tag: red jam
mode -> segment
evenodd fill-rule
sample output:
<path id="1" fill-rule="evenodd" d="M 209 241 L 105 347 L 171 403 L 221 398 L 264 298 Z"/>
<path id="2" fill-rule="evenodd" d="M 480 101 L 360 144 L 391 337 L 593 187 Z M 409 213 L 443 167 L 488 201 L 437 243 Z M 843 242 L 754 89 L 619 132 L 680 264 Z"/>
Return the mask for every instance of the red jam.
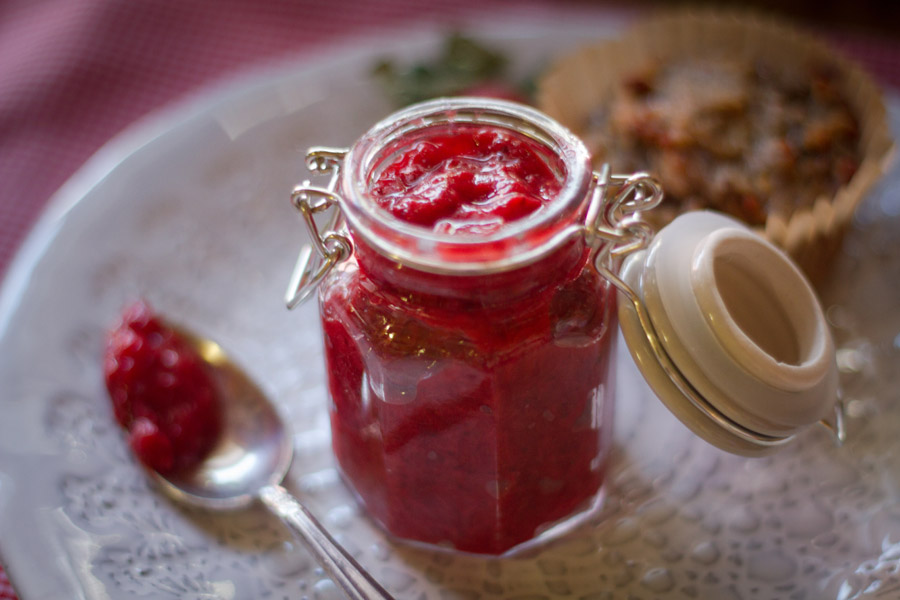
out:
<path id="1" fill-rule="evenodd" d="M 353 258 L 342 263 L 319 290 L 330 391 L 333 448 L 343 474 L 372 516 L 397 537 L 477 553 L 500 554 L 539 535 L 546 527 L 593 507 L 603 480 L 611 437 L 612 387 L 610 357 L 615 336 L 615 296 L 610 284 L 587 265 L 588 251 L 582 238 L 575 238 L 527 266 L 496 274 L 440 275 L 400 266 L 357 238 Z M 396 217 L 440 232 L 496 230 L 553 202 L 565 175 L 536 142 L 500 127 L 455 126 L 451 132 L 439 127 L 433 137 L 420 135 L 373 179 L 372 190 L 377 202 Z"/>
<path id="2" fill-rule="evenodd" d="M 559 173 L 552 168 L 547 151 L 537 142 L 508 130 L 467 125 L 455 125 L 418 141 L 381 172 L 370 190 L 377 204 L 401 220 L 445 233 L 487 233 L 501 228 L 504 224 L 535 213 L 558 194 L 561 186 Z"/>
<path id="3" fill-rule="evenodd" d="M 165 325 L 144 302 L 137 302 L 124 309 L 119 325 L 108 334 L 104 363 L 104 375 L 117 420 L 128 432 L 129 444 L 140 461 L 149 468 L 164 474 L 187 470 L 199 464 L 213 447 L 220 434 L 221 420 L 216 386 L 204 361 L 178 333 Z"/>

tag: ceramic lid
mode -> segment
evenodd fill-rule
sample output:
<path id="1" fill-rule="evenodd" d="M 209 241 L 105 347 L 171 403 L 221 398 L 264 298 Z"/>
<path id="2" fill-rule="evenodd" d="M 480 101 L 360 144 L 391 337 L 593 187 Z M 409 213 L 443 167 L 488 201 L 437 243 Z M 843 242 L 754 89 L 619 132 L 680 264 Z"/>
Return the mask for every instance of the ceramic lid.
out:
<path id="1" fill-rule="evenodd" d="M 700 211 L 681 215 L 657 234 L 648 248 L 626 258 L 619 275 L 635 295 L 620 291 L 619 314 L 623 334 L 637 365 L 656 394 L 676 416 L 698 435 L 724 450 L 743 455 L 768 455 L 790 440 L 796 432 L 833 414 L 836 403 L 838 378 L 833 341 L 817 296 L 802 273 L 783 252 L 732 218 L 717 213 Z"/>

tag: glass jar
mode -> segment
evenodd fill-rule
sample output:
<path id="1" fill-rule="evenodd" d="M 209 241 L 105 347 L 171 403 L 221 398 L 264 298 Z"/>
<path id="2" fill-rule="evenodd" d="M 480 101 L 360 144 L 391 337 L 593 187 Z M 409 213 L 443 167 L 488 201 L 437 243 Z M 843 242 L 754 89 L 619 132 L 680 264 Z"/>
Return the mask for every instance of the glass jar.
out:
<path id="1" fill-rule="evenodd" d="M 505 554 L 539 543 L 584 521 L 599 507 L 612 439 L 617 290 L 625 304 L 626 339 L 645 374 L 667 405 L 697 433 L 732 451 L 758 455 L 780 447 L 799 427 L 796 413 L 774 427 L 765 419 L 762 433 L 740 423 L 728 407 L 721 413 L 678 370 L 686 351 L 667 352 L 667 336 L 657 336 L 653 323 L 667 322 L 647 313 L 641 295 L 641 270 L 631 265 L 629 283 L 618 277 L 621 257 L 646 247 L 653 235 L 639 214 L 659 203 L 663 192 L 648 175 L 612 176 L 606 167 L 595 173 L 583 143 L 543 113 L 511 102 L 459 97 L 414 105 L 378 123 L 348 150 L 312 149 L 307 157 L 310 169 L 331 174 L 330 186 L 316 187 L 305 181 L 291 196 L 309 226 L 312 243 L 303 250 L 288 291 L 287 304 L 292 308 L 318 287 L 331 405 L 332 446 L 343 477 L 370 514 L 385 529 L 398 538 L 474 553 Z M 486 233 L 446 234 L 400 220 L 377 204 L 371 189 L 379 174 L 416 142 L 457 123 L 504 130 L 536 142 L 545 161 L 560 178 L 560 191 L 539 211 Z M 794 267 L 777 271 L 812 307 L 816 298 Z M 818 377 L 812 396 L 833 394 L 833 371 L 824 379 L 807 369 L 803 385 L 792 382 L 789 394 Z M 819 334 L 819 347 L 826 349 L 820 310 L 803 330 Z M 717 216 L 705 219 L 696 236 L 701 247 L 708 226 L 731 228 Z M 749 233 L 746 250 L 756 257 L 759 242 Z M 825 409 L 820 405 L 801 416 L 816 421 Z M 332 212 L 323 232 L 315 216 Z M 650 302 L 664 312 L 667 299 Z M 678 232 L 670 246 L 690 237 Z M 682 248 L 687 266 L 693 249 Z M 738 355 L 732 370 L 744 371 Z M 727 305 L 715 321 L 729 317 Z M 822 355 L 820 369 L 834 358 Z M 714 339 L 704 351 L 717 352 Z M 765 389 L 747 384 L 750 394 Z M 771 269 L 748 283 L 761 282 Z M 667 251 L 651 248 L 653 257 Z"/>
<path id="2" fill-rule="evenodd" d="M 342 158 L 339 194 L 319 194 L 324 203 L 338 202 L 346 225 L 346 241 L 323 241 L 323 249 L 344 255 L 318 287 L 329 382 L 333 447 L 343 475 L 372 516 L 394 536 L 469 552 L 500 554 L 540 536 L 555 525 L 589 514 L 598 504 L 611 443 L 614 383 L 611 362 L 617 333 L 614 287 L 590 265 L 599 248 L 583 234 L 588 213 L 599 192 L 585 146 L 563 127 L 538 112 L 517 104 L 479 99 L 455 99 L 426 103 L 401 112 L 376 125 L 342 157 L 340 152 L 315 151 L 310 155 L 326 169 Z M 451 123 L 509 130 L 539 143 L 561 182 L 560 194 L 538 212 L 485 235 L 442 234 L 399 220 L 374 202 L 369 189 L 379 170 L 424 136 Z M 306 186 L 294 195 L 314 196 Z"/>

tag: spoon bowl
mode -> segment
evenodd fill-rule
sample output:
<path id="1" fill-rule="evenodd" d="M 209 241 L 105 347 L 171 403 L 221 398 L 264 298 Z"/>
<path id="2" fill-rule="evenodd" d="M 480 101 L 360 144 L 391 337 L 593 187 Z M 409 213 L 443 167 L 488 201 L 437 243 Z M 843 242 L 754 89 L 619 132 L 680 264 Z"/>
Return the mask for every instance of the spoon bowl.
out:
<path id="1" fill-rule="evenodd" d="M 289 469 L 293 454 L 292 437 L 288 426 L 275 407 L 252 380 L 230 360 L 225 352 L 216 342 L 196 336 L 182 328 L 175 326 L 177 333 L 190 344 L 208 365 L 220 395 L 223 427 L 218 442 L 202 463 L 193 469 L 167 476 L 152 472 L 156 479 L 169 495 L 180 501 L 204 508 L 220 510 L 239 509 L 250 505 L 256 501 L 260 490 L 267 486 L 280 484 Z"/>
<path id="2" fill-rule="evenodd" d="M 255 383 L 231 361 L 222 348 L 215 342 L 198 336 L 183 328 L 169 324 L 208 364 L 219 393 L 223 427 L 218 443 L 199 465 L 190 470 L 167 476 L 151 472 L 162 491 L 177 501 L 211 510 L 235 510 L 247 507 L 258 501 L 286 523 L 306 546 L 321 567 L 351 600 L 381 599 L 386 600 L 392 598 L 357 561 L 344 550 L 310 512 L 281 485 L 292 462 L 293 442 L 289 428 L 277 409 Z"/>

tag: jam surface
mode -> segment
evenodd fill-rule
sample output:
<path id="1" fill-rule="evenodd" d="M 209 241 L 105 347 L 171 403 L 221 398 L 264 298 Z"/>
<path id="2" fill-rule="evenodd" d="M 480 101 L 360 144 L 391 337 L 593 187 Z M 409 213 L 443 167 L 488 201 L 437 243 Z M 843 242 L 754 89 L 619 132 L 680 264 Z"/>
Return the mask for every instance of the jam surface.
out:
<path id="1" fill-rule="evenodd" d="M 200 463 L 213 447 L 220 434 L 221 418 L 216 385 L 204 361 L 180 335 L 161 321 L 146 303 L 136 302 L 123 311 L 119 324 L 108 334 L 103 366 L 106 384 L 113 406 L 115 418 L 128 433 L 128 441 L 137 458 L 146 466 L 163 474 L 168 474 L 189 469 Z"/>
<path id="2" fill-rule="evenodd" d="M 340 264 L 320 288 L 320 306 L 331 397 L 332 443 L 342 474 L 375 520 L 397 537 L 474 553 L 501 554 L 537 536 L 549 525 L 593 509 L 603 480 L 611 439 L 613 381 L 610 357 L 615 337 L 615 293 L 588 265 L 588 251 L 581 239 L 568 242 L 534 263 L 505 273 L 461 276 L 428 274 L 397 265 L 355 238 L 355 257 Z M 437 231 L 483 233 L 539 211 L 554 200 L 565 176 L 532 140 L 502 129 L 456 126 L 419 137 L 373 179 L 374 196 L 396 217 Z"/>
<path id="3" fill-rule="evenodd" d="M 538 211 L 558 194 L 562 184 L 559 168 L 543 146 L 523 135 L 497 127 L 458 124 L 445 126 L 442 130 L 416 142 L 380 172 L 370 189 L 377 204 L 399 219 L 443 233 L 489 233 L 509 222 L 524 218 Z"/>

